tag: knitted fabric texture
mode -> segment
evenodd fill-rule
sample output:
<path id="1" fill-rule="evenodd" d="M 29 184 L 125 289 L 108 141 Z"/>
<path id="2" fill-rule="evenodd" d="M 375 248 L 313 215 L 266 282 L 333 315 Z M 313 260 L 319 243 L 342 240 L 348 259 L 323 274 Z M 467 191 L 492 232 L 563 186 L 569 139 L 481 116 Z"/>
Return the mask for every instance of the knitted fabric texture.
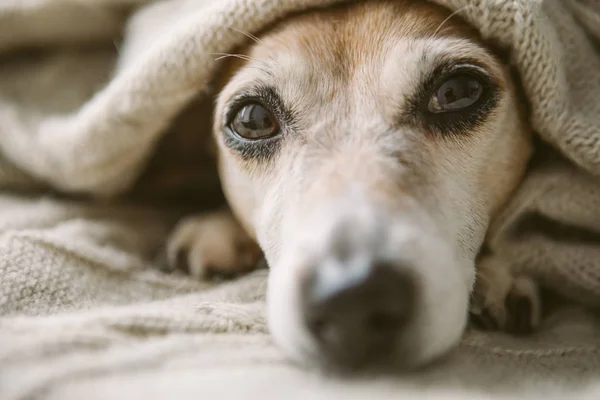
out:
<path id="1" fill-rule="evenodd" d="M 247 39 L 240 31 L 255 32 L 291 12 L 330 4 L 335 0 L 70 0 L 3 0 L 0 9 L 0 399 L 211 398 L 366 398 L 411 398 L 423 394 L 431 398 L 580 397 L 597 398 L 600 363 L 600 323 L 592 312 L 576 307 L 559 311 L 546 318 L 542 331 L 529 338 L 513 338 L 497 333 L 468 332 L 460 348 L 442 363 L 408 378 L 366 378 L 345 382 L 293 366 L 269 340 L 264 317 L 265 272 L 261 271 L 232 283 L 217 285 L 195 282 L 183 276 L 162 274 L 153 264 L 153 252 L 160 247 L 177 216 L 167 210 L 109 205 L 100 198 L 121 193 L 133 184 L 171 120 L 199 93 L 206 93 L 214 71 L 220 67 L 215 54 L 229 51 Z M 453 10 L 480 30 L 483 37 L 509 54 L 530 103 L 530 120 L 543 143 L 520 189 L 490 230 L 491 261 L 526 272 L 582 305 L 600 306 L 600 202 L 600 7 L 600 2 L 589 0 L 435 0 Z M 79 200 L 45 194 L 48 187 L 70 194 L 90 194 L 98 200 Z"/>

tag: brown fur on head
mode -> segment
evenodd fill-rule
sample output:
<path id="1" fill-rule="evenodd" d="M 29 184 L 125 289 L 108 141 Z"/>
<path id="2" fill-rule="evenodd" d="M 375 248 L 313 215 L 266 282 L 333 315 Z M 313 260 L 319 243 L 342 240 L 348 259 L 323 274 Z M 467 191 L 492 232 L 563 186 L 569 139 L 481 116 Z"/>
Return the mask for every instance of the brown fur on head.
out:
<path id="1" fill-rule="evenodd" d="M 411 318 L 396 335 L 390 353 L 408 365 L 424 363 L 445 352 L 459 340 L 466 324 L 469 298 L 475 280 L 475 260 L 491 221 L 522 178 L 531 150 L 530 133 L 521 112 L 518 93 L 508 70 L 464 21 L 438 6 L 422 1 L 384 1 L 374 0 L 307 12 L 289 17 L 263 33 L 243 50 L 241 58 L 232 58 L 224 71 L 214 119 L 214 137 L 218 151 L 218 166 L 223 189 L 233 213 L 249 235 L 259 243 L 271 268 L 268 295 L 269 325 L 276 341 L 298 359 L 319 358 L 321 349 L 302 314 L 307 284 L 318 277 L 330 286 L 351 268 L 366 268 L 382 262 L 411 278 Z M 465 86 L 475 101 L 469 104 L 451 101 Z M 440 86 L 452 79 L 464 79 L 455 86 Z M 440 112 L 449 102 L 455 105 Z"/>

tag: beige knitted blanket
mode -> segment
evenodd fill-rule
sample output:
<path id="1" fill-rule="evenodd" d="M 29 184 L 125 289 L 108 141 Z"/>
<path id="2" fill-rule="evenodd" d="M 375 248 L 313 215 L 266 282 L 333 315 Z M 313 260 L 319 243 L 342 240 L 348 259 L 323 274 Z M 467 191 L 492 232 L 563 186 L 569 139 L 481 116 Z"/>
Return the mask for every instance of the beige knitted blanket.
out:
<path id="1" fill-rule="evenodd" d="M 139 0 L 0 0 L 0 399 L 129 399 L 348 398 L 495 398 L 514 397 L 599 398 L 600 387 L 600 322 L 592 312 L 573 307 L 550 315 L 539 334 L 523 339 L 471 331 L 460 348 L 440 364 L 408 376 L 364 377 L 346 381 L 292 366 L 271 343 L 265 329 L 264 306 L 265 271 L 228 284 L 210 285 L 159 272 L 151 260 L 176 217 L 162 210 L 63 198 L 43 193 L 48 185 L 68 193 L 86 193 L 101 197 L 120 193 L 132 184 L 170 121 L 190 99 L 206 89 L 212 72 L 219 66 L 214 53 L 227 52 L 246 38 L 238 31 L 253 32 L 291 11 L 329 3 L 333 0 L 169 0 L 158 2 Z M 531 119 L 541 138 L 564 154 L 565 160 L 543 152 L 507 211 L 490 233 L 498 263 L 508 263 L 529 272 L 577 302 L 600 305 L 600 122 L 600 0 L 435 0 L 455 10 L 480 29 L 485 38 L 510 51 L 531 104 Z"/>

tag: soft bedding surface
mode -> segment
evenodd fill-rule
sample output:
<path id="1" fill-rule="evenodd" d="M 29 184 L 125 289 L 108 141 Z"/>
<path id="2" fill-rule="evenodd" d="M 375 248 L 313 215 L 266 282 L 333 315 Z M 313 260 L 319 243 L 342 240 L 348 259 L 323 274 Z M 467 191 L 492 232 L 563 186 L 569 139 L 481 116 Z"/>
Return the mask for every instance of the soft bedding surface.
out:
<path id="1" fill-rule="evenodd" d="M 366 376 L 347 380 L 292 366 L 272 344 L 266 331 L 264 310 L 265 270 L 226 284 L 198 283 L 184 276 L 162 274 L 155 264 L 155 254 L 178 215 L 167 210 L 108 202 L 103 198 L 126 191 L 142 170 L 155 145 L 177 113 L 195 96 L 208 90 L 211 75 L 219 66 L 215 54 L 229 51 L 246 38 L 240 31 L 254 32 L 292 11 L 333 3 L 326 0 L 5 0 L 0 2 L 0 399 L 27 399 L 308 398 L 412 398 L 417 395 L 432 398 L 499 398 L 520 396 L 552 398 L 599 398 L 600 386 L 600 321 L 591 307 L 600 304 L 600 119 L 600 3 L 594 0 L 438 0 L 478 27 L 484 37 L 507 51 L 522 78 L 524 90 L 531 104 L 531 119 L 538 136 L 555 150 L 550 155 L 544 150 L 511 203 L 490 232 L 495 261 L 528 272 L 578 304 L 550 314 L 540 332 L 529 338 L 513 338 L 498 333 L 468 332 L 460 348 L 436 366 L 405 376 Z M 58 189 L 68 196 L 49 195 L 48 188 Z M 74 194 L 92 195 L 86 201 Z"/>

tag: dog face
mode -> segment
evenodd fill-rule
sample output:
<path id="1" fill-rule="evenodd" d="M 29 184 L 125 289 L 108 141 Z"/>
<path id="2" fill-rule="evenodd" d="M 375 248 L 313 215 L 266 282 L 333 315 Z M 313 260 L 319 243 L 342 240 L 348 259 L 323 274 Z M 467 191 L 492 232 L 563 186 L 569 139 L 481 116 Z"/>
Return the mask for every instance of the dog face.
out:
<path id="1" fill-rule="evenodd" d="M 268 295 L 268 317 L 273 338 L 298 361 L 317 360 L 339 366 L 356 366 L 383 360 L 410 366 L 423 364 L 446 352 L 460 340 L 467 321 L 469 296 L 475 277 L 475 260 L 490 221 L 520 181 L 530 154 L 530 138 L 520 110 L 519 99 L 507 68 L 488 50 L 470 27 L 444 9 L 422 1 L 371 1 L 324 10 L 316 10 L 288 18 L 263 34 L 226 68 L 215 114 L 215 132 L 222 185 L 232 210 L 250 235 L 258 241 L 271 268 Z"/>

